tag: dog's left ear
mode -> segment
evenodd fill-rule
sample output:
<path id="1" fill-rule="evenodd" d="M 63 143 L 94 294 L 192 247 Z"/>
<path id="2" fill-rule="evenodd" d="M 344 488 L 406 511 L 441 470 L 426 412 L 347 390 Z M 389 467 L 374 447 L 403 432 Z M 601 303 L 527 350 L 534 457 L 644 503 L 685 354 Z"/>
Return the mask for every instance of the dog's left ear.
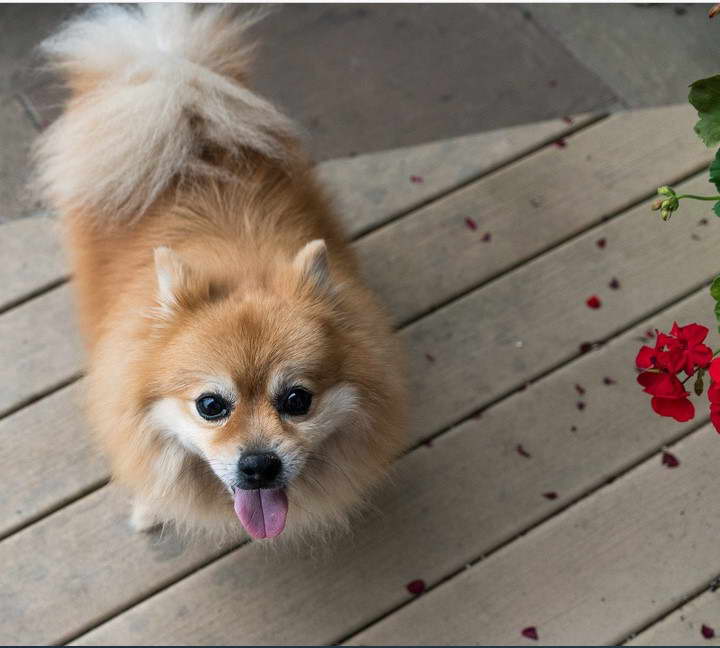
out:
<path id="1" fill-rule="evenodd" d="M 305 285 L 309 284 L 317 291 L 323 293 L 328 293 L 331 289 L 331 281 L 328 257 L 325 241 L 321 239 L 316 239 L 308 243 L 297 253 L 293 262 L 294 267 L 300 275 L 302 284 Z"/>

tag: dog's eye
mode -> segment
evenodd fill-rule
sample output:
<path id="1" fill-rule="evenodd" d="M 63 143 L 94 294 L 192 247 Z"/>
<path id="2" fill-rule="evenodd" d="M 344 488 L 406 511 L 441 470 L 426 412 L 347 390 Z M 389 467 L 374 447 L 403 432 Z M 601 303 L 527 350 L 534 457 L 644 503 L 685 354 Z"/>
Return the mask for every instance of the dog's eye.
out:
<path id="1" fill-rule="evenodd" d="M 196 408 L 201 417 L 207 420 L 215 420 L 227 417 L 230 411 L 230 406 L 226 399 L 217 394 L 205 394 L 196 399 Z"/>
<path id="2" fill-rule="evenodd" d="M 300 416 L 305 414 L 309 411 L 312 401 L 312 394 L 305 389 L 298 387 L 293 387 L 284 394 L 279 401 L 278 407 L 279 413 L 291 416 Z"/>

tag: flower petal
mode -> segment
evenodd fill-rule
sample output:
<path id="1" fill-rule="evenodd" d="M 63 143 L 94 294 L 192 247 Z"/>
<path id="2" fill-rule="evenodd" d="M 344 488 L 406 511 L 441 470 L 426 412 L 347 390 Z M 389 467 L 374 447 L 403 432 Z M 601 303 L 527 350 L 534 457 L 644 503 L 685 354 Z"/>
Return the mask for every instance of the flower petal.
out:
<path id="1" fill-rule="evenodd" d="M 695 411 L 693 404 L 686 398 L 680 399 L 673 399 L 653 397 L 651 401 L 652 409 L 659 415 L 673 418 L 679 422 L 684 422 L 694 419 Z"/>

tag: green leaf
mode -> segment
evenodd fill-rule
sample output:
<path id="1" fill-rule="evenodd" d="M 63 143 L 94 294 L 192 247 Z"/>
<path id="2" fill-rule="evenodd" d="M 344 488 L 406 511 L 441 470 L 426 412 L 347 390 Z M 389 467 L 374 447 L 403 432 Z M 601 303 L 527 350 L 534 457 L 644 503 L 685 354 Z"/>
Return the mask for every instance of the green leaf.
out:
<path id="1" fill-rule="evenodd" d="M 720 275 L 713 280 L 713 281 L 710 287 L 710 293 L 715 301 L 720 301 Z"/>
<path id="2" fill-rule="evenodd" d="M 699 80 L 690 85 L 689 101 L 698 111 L 700 118 L 693 129 L 708 147 L 720 143 L 720 74 L 715 76 Z"/>
<path id="3" fill-rule="evenodd" d="M 713 207 L 713 212 L 714 212 L 716 216 L 720 217 L 720 201 L 719 201 L 715 203 Z"/>
<path id="4" fill-rule="evenodd" d="M 720 149 L 719 149 L 713 161 L 710 165 L 709 170 L 709 181 L 714 184 L 716 188 L 720 191 Z"/>
<path id="5" fill-rule="evenodd" d="M 716 319 L 720 322 L 720 301 L 716 301 L 714 312 L 715 312 Z"/>

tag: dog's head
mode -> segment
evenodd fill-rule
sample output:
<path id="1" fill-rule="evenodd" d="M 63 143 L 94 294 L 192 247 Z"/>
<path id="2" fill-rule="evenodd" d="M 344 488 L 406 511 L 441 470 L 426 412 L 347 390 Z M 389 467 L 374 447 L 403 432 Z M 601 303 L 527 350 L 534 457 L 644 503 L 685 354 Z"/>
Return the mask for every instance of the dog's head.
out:
<path id="1" fill-rule="evenodd" d="M 332 281 L 325 242 L 318 240 L 306 244 L 292 259 L 274 264 L 274 269 L 256 289 L 230 290 L 204 276 L 167 247 L 155 250 L 155 263 L 158 287 L 157 340 L 145 374 L 147 420 L 154 430 L 206 462 L 234 500 L 235 512 L 249 534 L 255 538 L 273 537 L 284 531 L 289 499 L 301 508 L 313 508 L 313 495 L 323 501 L 321 508 L 343 507 L 341 492 L 351 490 L 363 470 L 370 474 L 386 464 L 388 457 L 372 439 L 373 399 L 362 376 L 372 368 L 359 362 L 357 346 L 337 305 L 338 287 Z"/>

